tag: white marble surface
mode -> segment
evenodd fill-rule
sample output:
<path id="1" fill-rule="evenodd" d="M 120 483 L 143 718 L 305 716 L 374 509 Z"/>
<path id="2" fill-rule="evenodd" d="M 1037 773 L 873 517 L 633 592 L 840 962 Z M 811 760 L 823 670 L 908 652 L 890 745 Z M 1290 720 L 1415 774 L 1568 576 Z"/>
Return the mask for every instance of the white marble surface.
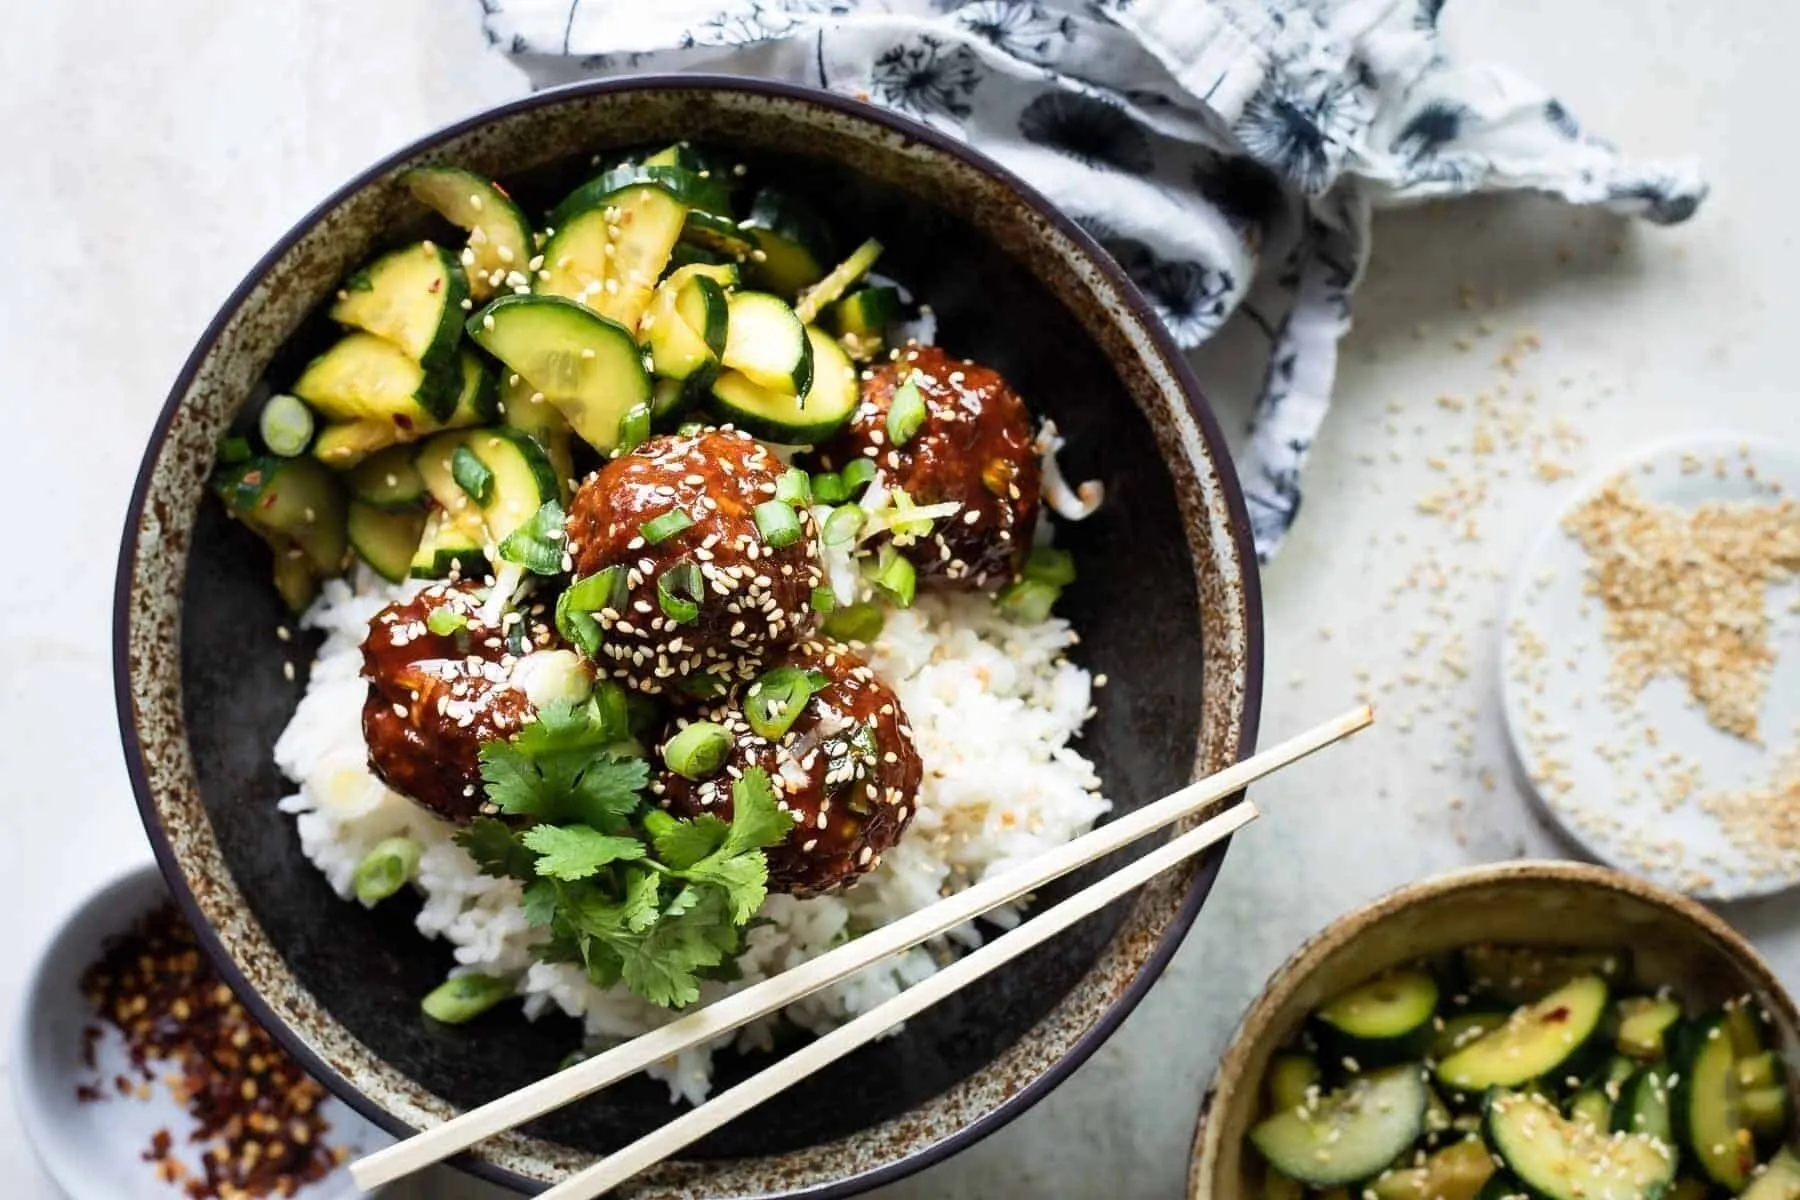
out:
<path id="1" fill-rule="evenodd" d="M 1494 390 L 1497 353 L 1517 333 L 1535 334 L 1506 404 L 1537 386 L 1534 428 L 1562 419 L 1588 442 L 1555 460 L 1579 469 L 1653 438 L 1701 427 L 1800 437 L 1791 385 L 1800 249 L 1793 229 L 1791 51 L 1800 13 L 1782 0 L 1704 6 L 1673 0 L 1459 0 L 1445 17 L 1454 39 L 1543 77 L 1590 123 L 1641 153 L 1702 152 L 1717 190 L 1701 217 L 1675 232 L 1639 231 L 1537 202 L 1481 202 L 1384 216 L 1334 410 L 1309 472 L 1305 520 L 1265 580 L 1269 649 L 1264 734 L 1278 738 L 1372 690 L 1388 719 L 1380 730 L 1259 790 L 1270 817 L 1240 840 L 1192 937 L 1138 1013 L 1065 1087 L 1017 1123 L 946 1165 L 881 1193 L 888 1197 L 1171 1197 L 1179 1193 L 1194 1110 L 1212 1062 L 1257 985 L 1302 938 L 1345 909 L 1416 876 L 1477 860 L 1559 851 L 1508 780 L 1502 751 L 1491 626 L 1513 555 L 1569 482 L 1539 482 L 1524 458 L 1490 479 L 1477 542 L 1416 507 L 1466 462 L 1447 448 L 1473 419 L 1434 402 Z M 0 303 L 0 390 L 15 450 L 0 476 L 0 508 L 31 555 L 0 599 L 0 727 L 8 731 L 0 857 L 0 1023 L 14 1021 L 23 972 L 54 916 L 147 851 L 129 796 L 113 720 L 108 635 L 116 535 L 144 437 L 182 358 L 221 298 L 270 241 L 344 176 L 409 138 L 523 87 L 509 67 L 485 54 L 472 2 L 327 0 L 166 0 L 156 5 L 7 4 L 0 18 L 0 217 L 11 269 Z M 1261 336 L 1242 328 L 1196 357 L 1202 382 L 1235 425 L 1260 371 Z M 1729 909 L 1728 914 L 1800 985 L 1800 897 Z M 0 1192 L 24 1200 L 55 1196 L 20 1135 L 7 1092 L 0 1099 Z M 1435 672 L 1451 630 L 1462 631 L 1467 675 L 1439 688 L 1380 685 L 1408 670 Z M 1421 593 L 1389 594 L 1431 556 L 1457 565 L 1431 616 Z M 446 1173 L 398 1194 L 459 1200 L 491 1194 Z M 1458 307 L 1463 285 L 1482 297 L 1478 312 Z"/>

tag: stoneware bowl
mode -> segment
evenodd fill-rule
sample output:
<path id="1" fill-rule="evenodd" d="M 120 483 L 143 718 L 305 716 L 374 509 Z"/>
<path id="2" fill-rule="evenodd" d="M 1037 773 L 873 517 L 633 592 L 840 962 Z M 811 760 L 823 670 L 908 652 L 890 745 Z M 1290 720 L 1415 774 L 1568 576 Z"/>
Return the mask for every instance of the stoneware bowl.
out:
<path id="1" fill-rule="evenodd" d="M 428 1026 L 417 1004 L 451 964 L 447 948 L 418 936 L 404 902 L 368 912 L 339 900 L 303 857 L 292 821 L 275 810 L 284 789 L 270 750 L 300 695 L 311 647 L 275 639 L 284 614 L 267 579 L 267 555 L 203 493 L 215 442 L 263 379 L 285 381 L 325 333 L 319 308 L 346 272 L 380 248 L 431 228 L 396 178 L 413 164 L 455 163 L 503 180 L 538 214 L 590 173 L 593 154 L 683 138 L 724 146 L 817 199 L 847 236 L 881 235 L 885 269 L 933 306 L 946 348 L 994 366 L 1067 435 L 1066 471 L 1104 482 L 1108 501 L 1096 517 L 1058 532 L 1082 565 L 1067 608 L 1082 634 L 1080 661 L 1110 677 L 1085 740 L 1117 810 L 1130 810 L 1247 754 L 1254 737 L 1261 675 L 1260 603 L 1245 511 L 1219 430 L 1179 356 L 1119 269 L 1071 222 L 1005 172 L 931 130 L 840 96 L 742 80 L 685 76 L 596 83 L 538 94 L 453 126 L 379 163 L 340 189 L 277 244 L 227 302 L 184 368 L 151 438 L 125 528 L 116 596 L 117 687 L 124 744 L 144 820 L 171 885 L 234 985 L 290 1049 L 348 1102 L 397 1134 L 431 1125 L 551 1072 L 579 1039 L 572 1023 L 497 1013 L 463 1030 Z M 1220 866 L 1218 853 L 1168 877 L 767 1106 L 629 1185 L 627 1195 L 703 1197 L 852 1194 L 946 1156 L 1025 1110 L 1084 1060 L 1138 1002 L 1189 926 Z M 487 1178 L 532 1191 L 672 1117 L 666 1088 L 639 1077 L 484 1147 L 466 1166 Z M 767 1060 L 723 1054 L 716 1083 L 727 1086 Z"/>
<path id="2" fill-rule="evenodd" d="M 1760 955 L 1717 916 L 1684 896 L 1605 868 L 1576 863 L 1523 861 L 1457 871 L 1408 885 L 1342 918 L 1300 948 L 1275 975 L 1249 1010 L 1220 1063 L 1201 1109 L 1189 1178 L 1189 1200 L 1226 1200 L 1258 1194 L 1260 1165 L 1245 1136 L 1263 1113 L 1263 1081 L 1272 1056 L 1297 1034 L 1308 1014 L 1326 999 L 1402 962 L 1485 941 L 1576 947 L 1630 947 L 1636 983 L 1646 987 L 1669 983 L 1693 1003 L 1714 1005 L 1748 993 L 1773 1019 L 1782 1051 L 1790 1064 L 1800 1064 L 1800 1012 Z"/>

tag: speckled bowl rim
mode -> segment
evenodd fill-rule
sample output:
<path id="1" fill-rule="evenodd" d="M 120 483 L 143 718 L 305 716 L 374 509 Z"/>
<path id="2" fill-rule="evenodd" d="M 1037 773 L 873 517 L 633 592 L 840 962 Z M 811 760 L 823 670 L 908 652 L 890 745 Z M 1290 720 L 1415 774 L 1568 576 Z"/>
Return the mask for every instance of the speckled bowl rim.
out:
<path id="1" fill-rule="evenodd" d="M 294 1058 L 360 1114 L 400 1138 L 417 1131 L 364 1094 L 287 1025 L 248 979 L 197 902 L 157 809 L 133 707 L 130 654 L 131 599 L 141 524 L 160 454 L 186 395 L 235 314 L 265 277 L 309 230 L 341 204 L 404 162 L 499 119 L 589 96 L 657 89 L 731 91 L 821 107 L 841 118 L 864 121 L 935 149 L 997 182 L 1076 247 L 1124 302 L 1160 364 L 1177 384 L 1217 475 L 1240 575 L 1236 582 L 1242 605 L 1244 678 L 1237 734 L 1239 760 L 1253 754 L 1260 722 L 1264 663 L 1263 614 L 1259 567 L 1244 495 L 1233 471 L 1226 436 L 1184 357 L 1136 285 L 1094 238 L 1017 175 L 972 148 L 922 123 L 878 107 L 814 87 L 748 77 L 698 73 L 645 75 L 579 82 L 547 89 L 479 111 L 418 138 L 363 169 L 309 210 L 252 266 L 209 323 L 182 367 L 152 430 L 129 501 L 114 588 L 114 681 L 121 740 L 133 792 L 159 867 L 221 976 Z M 1229 839 L 1193 866 L 1189 890 L 1133 976 L 1057 1061 L 973 1120 L 922 1148 L 855 1175 L 779 1194 L 797 1200 L 838 1200 L 904 1178 L 964 1150 L 1019 1117 L 1081 1066 L 1134 1010 L 1178 950 L 1221 870 Z M 450 1162 L 487 1181 L 531 1195 L 546 1186 L 471 1152 Z"/>
<path id="2" fill-rule="evenodd" d="M 1759 952 L 1721 917 L 1689 897 L 1630 874 L 1599 865 L 1559 860 L 1522 860 L 1450 870 L 1401 886 L 1347 913 L 1301 944 L 1272 976 L 1246 1012 L 1223 1053 L 1203 1098 L 1191 1147 L 1187 1200 L 1214 1200 L 1208 1189 L 1222 1146 L 1221 1124 L 1210 1120 L 1211 1115 L 1230 1102 L 1245 1083 L 1244 1073 L 1251 1051 L 1266 1038 L 1289 997 L 1308 980 L 1324 959 L 1405 910 L 1415 909 L 1463 891 L 1522 881 L 1557 883 L 1619 893 L 1671 915 L 1717 945 L 1735 963 L 1766 1005 L 1774 1007 L 1788 1028 L 1800 1027 L 1800 1014 L 1791 995 Z"/>

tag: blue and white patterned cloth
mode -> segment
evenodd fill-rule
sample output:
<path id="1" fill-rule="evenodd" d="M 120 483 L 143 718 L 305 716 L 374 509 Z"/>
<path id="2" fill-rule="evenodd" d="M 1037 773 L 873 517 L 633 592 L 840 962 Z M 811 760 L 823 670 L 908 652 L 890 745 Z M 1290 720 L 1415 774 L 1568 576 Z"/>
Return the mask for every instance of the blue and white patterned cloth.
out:
<path id="1" fill-rule="evenodd" d="M 597 75 L 654 70 L 718 70 L 805 82 L 887 105 L 969 142 L 1029 181 L 1086 227 L 1121 262 L 1184 347 L 1205 341 L 1231 313 L 1244 308 L 1269 335 L 1269 366 L 1240 470 L 1260 554 L 1275 552 L 1300 509 L 1300 471 L 1326 412 L 1351 296 L 1368 253 L 1371 205 L 1503 189 L 1532 189 L 1669 224 L 1689 217 L 1707 191 L 1692 163 L 1634 164 L 1580 126 L 1558 101 L 1502 67 L 1458 62 L 1446 53 L 1436 24 L 1444 0 L 651 0 L 482 0 L 487 33 L 542 87 Z M 1275 301 L 1244 302 L 1261 275 Z"/>

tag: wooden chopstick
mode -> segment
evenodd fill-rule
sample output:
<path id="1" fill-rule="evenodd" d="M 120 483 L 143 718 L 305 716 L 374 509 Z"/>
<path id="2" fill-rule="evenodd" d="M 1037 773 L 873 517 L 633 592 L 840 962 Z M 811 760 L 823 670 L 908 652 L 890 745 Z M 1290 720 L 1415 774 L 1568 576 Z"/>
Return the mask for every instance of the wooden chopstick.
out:
<path id="1" fill-rule="evenodd" d="M 940 935 L 1156 831 L 1199 812 L 1261 778 L 1370 725 L 1373 711 L 1365 704 L 1146 806 L 1125 814 L 1068 843 L 868 933 L 799 966 L 751 986 L 656 1029 L 352 1163 L 353 1180 L 365 1191 L 405 1176 L 596 1091 L 668 1057 L 736 1029 L 896 953 Z"/>
<path id="2" fill-rule="evenodd" d="M 1168 842 L 954 962 L 873 1009 L 796 1050 L 769 1067 L 540 1194 L 540 1200 L 591 1200 L 769 1099 L 1059 933 L 1171 867 L 1210 846 L 1254 820 L 1260 813 L 1246 800 Z"/>

